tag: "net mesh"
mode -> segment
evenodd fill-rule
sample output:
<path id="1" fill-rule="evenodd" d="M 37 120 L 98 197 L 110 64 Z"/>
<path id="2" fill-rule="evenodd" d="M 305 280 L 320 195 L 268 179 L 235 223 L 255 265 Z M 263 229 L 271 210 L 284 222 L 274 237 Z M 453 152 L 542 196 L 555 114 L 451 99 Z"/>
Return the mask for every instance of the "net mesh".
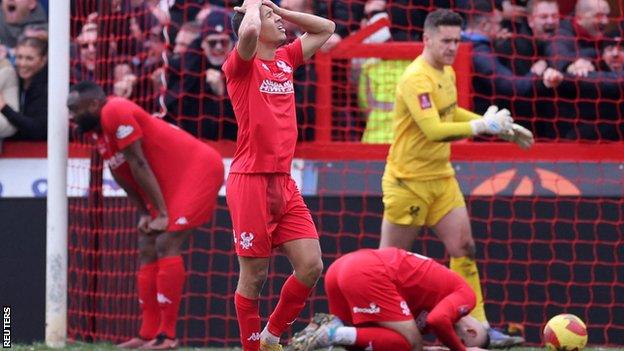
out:
<path id="1" fill-rule="evenodd" d="M 522 328 L 530 346 L 540 344 L 540 331 L 548 317 L 561 312 L 575 313 L 588 324 L 590 344 L 624 345 L 624 265 L 621 161 L 615 148 L 605 149 L 601 146 L 622 139 L 621 78 L 605 73 L 603 77 L 566 78 L 559 89 L 547 89 L 540 78 L 521 75 L 522 59 L 538 60 L 540 56 L 501 52 L 499 57 L 510 62 L 512 76 L 499 72 L 487 74 L 474 71 L 475 46 L 462 44 L 456 66 L 460 105 L 480 111 L 489 102 L 509 107 L 518 121 L 533 130 L 545 147 L 527 154 L 496 144 L 467 142 L 454 149 L 456 173 L 465 193 L 478 250 L 478 259 L 490 322 L 496 326 L 514 323 Z M 300 141 L 298 156 L 307 161 L 300 164 L 301 186 L 320 234 L 325 267 L 342 254 L 363 247 L 377 247 L 382 213 L 380 182 L 386 145 L 390 138 L 388 124 L 398 72 L 420 52 L 423 16 L 435 7 L 454 7 L 467 16 L 479 11 L 461 1 L 387 1 L 392 42 L 362 44 L 367 37 L 388 25 L 383 21 L 364 28 L 365 1 L 309 1 L 310 10 L 335 20 L 342 40 L 333 51 L 318 54 L 315 60 L 295 72 L 296 96 Z M 204 139 L 215 139 L 225 156 L 230 156 L 236 133 L 230 103 L 216 83 L 208 84 L 207 71 L 214 64 L 206 59 L 202 45 L 206 27 L 199 23 L 200 40 L 190 43 L 185 54 L 174 56 L 177 39 L 185 23 L 223 6 L 230 9 L 236 2 L 174 1 L 165 18 L 160 8 L 150 2 L 85 0 L 72 3 L 72 82 L 90 78 L 103 84 L 108 92 L 128 96 L 141 106 Z M 70 200 L 69 293 L 69 337 L 79 340 L 118 342 L 136 335 L 140 323 L 135 281 L 137 263 L 135 212 L 110 179 L 90 142 L 79 143 L 70 171 L 79 181 L 71 186 L 79 195 Z M 237 346 L 238 331 L 233 300 L 238 265 L 232 247 L 230 218 L 222 197 L 214 220 L 196 231 L 184 254 L 188 275 L 178 323 L 178 336 L 185 345 Z M 261 302 L 263 322 L 277 302 L 281 285 L 291 272 L 285 257 L 275 256 Z M 298 331 L 314 312 L 328 311 L 321 281 L 293 329 Z M 444 262 L 446 258 L 442 244 L 426 231 L 413 249 Z M 613 1 L 612 23 L 622 19 L 621 11 Z M 568 14 L 568 2 L 561 2 L 561 14 Z"/>

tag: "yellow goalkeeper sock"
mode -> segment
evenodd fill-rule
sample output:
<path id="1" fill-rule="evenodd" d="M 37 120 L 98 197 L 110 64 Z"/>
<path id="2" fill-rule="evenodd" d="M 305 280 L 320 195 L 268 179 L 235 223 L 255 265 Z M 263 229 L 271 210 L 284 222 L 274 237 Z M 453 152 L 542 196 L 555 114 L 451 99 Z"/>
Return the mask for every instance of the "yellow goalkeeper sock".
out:
<path id="1" fill-rule="evenodd" d="M 475 261 L 467 256 L 456 258 L 451 257 L 450 264 L 450 269 L 462 276 L 475 293 L 476 297 L 476 303 L 475 308 L 471 311 L 470 315 L 485 325 L 489 325 L 484 308 L 484 303 L 477 266 Z"/>

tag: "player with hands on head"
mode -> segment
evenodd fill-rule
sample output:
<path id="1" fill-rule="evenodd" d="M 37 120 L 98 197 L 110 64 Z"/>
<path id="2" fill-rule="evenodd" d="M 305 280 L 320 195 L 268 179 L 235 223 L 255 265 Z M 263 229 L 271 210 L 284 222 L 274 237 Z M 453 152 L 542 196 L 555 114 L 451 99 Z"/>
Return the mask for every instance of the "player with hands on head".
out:
<path id="1" fill-rule="evenodd" d="M 101 87 L 91 81 L 84 81 L 72 86 L 67 103 L 71 118 L 81 133 L 91 133 L 95 136 L 98 150 L 104 157 L 116 182 L 123 188 L 138 211 L 138 246 L 140 267 L 137 276 L 138 297 L 142 312 L 141 327 L 137 337 L 118 345 L 120 348 L 157 350 L 177 348 L 178 344 L 176 337 L 176 324 L 185 278 L 185 270 L 180 248 L 194 229 L 211 219 L 216 203 L 217 194 L 223 183 L 224 171 L 221 156 L 212 148 L 182 130 L 151 115 L 133 102 L 121 97 L 107 97 Z"/>
<path id="2" fill-rule="evenodd" d="M 234 299 L 243 351 L 281 350 L 280 337 L 298 316 L 321 274 L 323 267 L 317 232 L 310 213 L 290 173 L 297 137 L 297 124 L 293 80 L 293 72 L 316 52 L 334 32 L 335 26 L 333 22 L 318 16 L 284 9 L 270 1 L 246 0 L 240 7 L 236 7 L 231 26 L 239 39 L 234 50 L 229 54 L 222 68 L 226 77 L 227 91 L 233 106 L 238 126 L 237 145 L 226 187 L 226 197 L 233 225 L 234 243 L 239 260 L 240 271 Z M 279 249 L 286 255 L 295 270 L 282 287 L 278 303 L 264 329 L 260 331 L 259 296 L 268 273 L 270 259 L 273 249 Z M 304 34 L 290 43 L 286 43 L 285 20 L 299 26 Z"/>

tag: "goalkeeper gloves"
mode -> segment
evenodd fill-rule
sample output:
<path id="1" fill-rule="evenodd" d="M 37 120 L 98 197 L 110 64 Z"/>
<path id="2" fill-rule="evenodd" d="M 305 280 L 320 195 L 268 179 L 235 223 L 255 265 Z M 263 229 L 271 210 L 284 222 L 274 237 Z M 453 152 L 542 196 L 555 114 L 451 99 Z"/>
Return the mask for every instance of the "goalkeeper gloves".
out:
<path id="1" fill-rule="evenodd" d="M 525 128 L 520 125 L 514 123 L 509 131 L 498 134 L 501 139 L 512 142 L 516 144 L 523 149 L 529 149 L 534 143 L 534 138 L 533 133 L 529 130 Z"/>
<path id="2" fill-rule="evenodd" d="M 490 134 L 497 135 L 511 131 L 513 120 L 510 113 L 507 109 L 498 110 L 498 106 L 492 105 L 486 111 L 482 118 L 469 121 L 474 135 L 483 134 Z"/>

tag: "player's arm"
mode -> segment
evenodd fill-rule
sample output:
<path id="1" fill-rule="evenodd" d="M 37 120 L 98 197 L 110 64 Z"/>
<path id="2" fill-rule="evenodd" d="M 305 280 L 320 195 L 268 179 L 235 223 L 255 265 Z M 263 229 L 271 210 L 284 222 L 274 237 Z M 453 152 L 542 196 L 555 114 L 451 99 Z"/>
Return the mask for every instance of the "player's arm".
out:
<path id="1" fill-rule="evenodd" d="M 437 304 L 430 312 L 427 316 L 426 324 L 428 329 L 432 331 L 443 344 L 451 350 L 458 351 L 463 351 L 467 349 L 455 331 L 454 323 L 462 317 L 459 313 L 459 306 L 463 306 L 465 311 L 469 311 L 474 307 L 476 300 L 474 293 L 469 289 L 460 290 L 448 295 Z"/>
<path id="2" fill-rule="evenodd" d="M 260 8 L 262 4 L 262 0 L 245 0 L 241 7 L 234 7 L 235 11 L 244 13 L 244 16 L 241 22 L 238 33 L 238 42 L 236 46 L 238 53 L 243 60 L 248 61 L 254 57 L 256 53 L 261 26 L 260 12 Z"/>
<path id="3" fill-rule="evenodd" d="M 263 0 L 263 4 L 272 8 L 274 12 L 285 20 L 299 26 L 305 33 L 300 38 L 302 46 L 303 56 L 305 60 L 311 58 L 314 54 L 330 37 L 334 32 L 336 27 L 334 22 L 319 16 L 306 13 L 298 12 L 280 8 L 270 0 Z"/>
<path id="4" fill-rule="evenodd" d="M 148 162 L 143 153 L 141 146 L 141 140 L 137 140 L 122 150 L 125 159 L 129 166 L 134 179 L 145 193 L 151 203 L 155 208 L 158 214 L 157 218 L 150 223 L 150 229 L 157 232 L 166 230 L 168 222 L 168 214 L 166 205 L 162 192 L 155 176 Z"/>
<path id="5" fill-rule="evenodd" d="M 116 172 L 111 169 L 111 173 L 114 179 L 118 185 L 122 187 L 128 196 L 128 198 L 132 204 L 136 207 L 139 213 L 139 222 L 137 226 L 138 230 L 144 233 L 149 233 L 149 222 L 151 221 L 151 217 L 148 209 L 142 198 L 126 180 L 122 177 L 117 176 Z"/>
<path id="6" fill-rule="evenodd" d="M 482 116 L 480 115 L 460 107 L 455 110 L 454 118 L 452 119 L 456 122 L 470 122 L 470 121 L 482 118 Z"/>

